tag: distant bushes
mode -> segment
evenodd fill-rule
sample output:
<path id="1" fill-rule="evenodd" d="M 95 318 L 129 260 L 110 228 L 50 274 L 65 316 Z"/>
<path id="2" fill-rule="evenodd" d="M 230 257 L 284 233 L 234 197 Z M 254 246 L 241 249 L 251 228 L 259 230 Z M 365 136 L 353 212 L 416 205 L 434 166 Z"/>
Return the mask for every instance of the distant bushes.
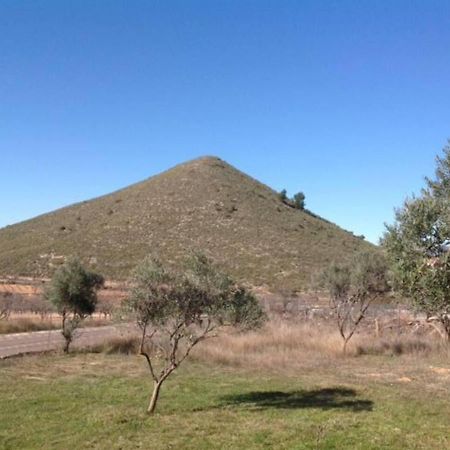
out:
<path id="1" fill-rule="evenodd" d="M 138 355 L 140 350 L 140 340 L 139 336 L 135 335 L 123 335 L 121 336 L 115 336 L 110 338 L 99 344 L 91 346 L 86 349 L 87 352 L 96 353 L 113 354 L 134 355 Z"/>
<path id="2" fill-rule="evenodd" d="M 278 193 L 279 198 L 282 202 L 291 207 L 300 210 L 304 210 L 305 208 L 305 193 L 301 192 L 296 193 L 292 198 L 288 198 L 286 189 L 284 189 Z"/>
<path id="3" fill-rule="evenodd" d="M 278 193 L 278 195 L 281 201 L 285 203 L 289 200 L 286 189 L 284 189 Z"/>

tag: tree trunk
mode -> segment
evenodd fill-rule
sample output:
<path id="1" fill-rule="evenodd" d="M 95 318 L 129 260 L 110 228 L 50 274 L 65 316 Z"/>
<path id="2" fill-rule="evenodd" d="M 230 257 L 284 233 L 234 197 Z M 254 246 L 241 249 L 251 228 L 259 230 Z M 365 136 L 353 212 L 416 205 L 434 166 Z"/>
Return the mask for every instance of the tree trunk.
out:
<path id="1" fill-rule="evenodd" d="M 69 354 L 69 349 L 71 341 L 70 337 L 66 328 L 67 326 L 67 317 L 65 312 L 63 312 L 62 315 L 62 328 L 61 332 L 65 342 L 63 346 L 63 352 L 67 354 L 68 352 Z"/>
<path id="2" fill-rule="evenodd" d="M 67 339 L 64 335 L 65 341 L 65 343 L 63 347 L 63 352 L 67 354 L 69 353 L 69 349 L 71 341 L 72 340 Z"/>
<path id="3" fill-rule="evenodd" d="M 445 315 L 444 315 L 441 322 L 442 322 L 444 330 L 445 333 L 443 337 L 445 342 L 450 344 L 450 318 L 447 314 Z"/>
<path id="4" fill-rule="evenodd" d="M 154 388 L 151 397 L 149 405 L 147 411 L 148 414 L 152 414 L 155 412 L 156 406 L 159 396 L 160 389 L 163 381 L 161 380 L 159 381 L 154 383 Z"/>
<path id="5" fill-rule="evenodd" d="M 343 354 L 346 355 L 347 353 L 347 345 L 349 341 L 349 339 L 345 339 L 344 341 L 343 350 Z"/>

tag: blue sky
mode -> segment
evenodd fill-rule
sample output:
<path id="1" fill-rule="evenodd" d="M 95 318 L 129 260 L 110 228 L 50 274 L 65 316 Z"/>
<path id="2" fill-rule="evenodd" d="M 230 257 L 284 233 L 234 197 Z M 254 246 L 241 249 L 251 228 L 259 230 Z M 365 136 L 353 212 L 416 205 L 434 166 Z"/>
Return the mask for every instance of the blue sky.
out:
<path id="1" fill-rule="evenodd" d="M 423 176 L 433 173 L 435 155 L 440 152 L 450 135 L 450 3 L 446 1 L 353 1 L 221 0 L 195 1 L 1 0 L 0 5 L 0 226 L 11 224 L 67 204 L 104 194 L 155 174 L 185 160 L 208 154 L 220 157 L 276 189 L 306 192 L 307 208 L 375 242 L 383 231 L 383 223 L 392 221 L 393 208 L 401 204 L 405 196 L 418 191 L 423 184 Z"/>

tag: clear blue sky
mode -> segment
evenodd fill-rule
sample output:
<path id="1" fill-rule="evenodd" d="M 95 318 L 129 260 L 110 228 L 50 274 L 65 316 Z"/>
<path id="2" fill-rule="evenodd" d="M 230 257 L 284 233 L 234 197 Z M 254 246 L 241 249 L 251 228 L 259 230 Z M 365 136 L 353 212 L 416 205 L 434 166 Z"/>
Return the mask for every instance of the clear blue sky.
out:
<path id="1" fill-rule="evenodd" d="M 423 176 L 434 172 L 434 156 L 440 152 L 450 134 L 450 4 L 448 0 L 398 1 L 308 1 L 294 0 L 122 1 L 0 0 L 0 227 L 71 203 L 104 194 L 201 155 L 216 155 L 278 190 L 305 191 L 309 209 L 375 242 L 383 231 L 383 222 L 392 220 L 394 207 L 423 185 Z"/>

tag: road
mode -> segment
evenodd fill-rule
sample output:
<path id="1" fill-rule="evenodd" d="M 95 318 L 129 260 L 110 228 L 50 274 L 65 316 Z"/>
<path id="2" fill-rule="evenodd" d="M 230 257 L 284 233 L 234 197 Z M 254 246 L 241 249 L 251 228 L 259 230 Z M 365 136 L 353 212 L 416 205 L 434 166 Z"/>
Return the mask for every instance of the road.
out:
<path id="1" fill-rule="evenodd" d="M 0 335 L 0 358 L 29 353 L 53 350 L 63 347 L 63 338 L 60 330 L 50 330 L 48 331 L 41 331 Z M 120 325 L 116 326 L 107 326 L 80 328 L 76 332 L 76 336 L 73 345 L 76 347 L 83 347 L 101 343 L 109 337 L 117 336 L 122 332 L 126 332 L 130 330 L 130 326 L 126 325 Z"/>

